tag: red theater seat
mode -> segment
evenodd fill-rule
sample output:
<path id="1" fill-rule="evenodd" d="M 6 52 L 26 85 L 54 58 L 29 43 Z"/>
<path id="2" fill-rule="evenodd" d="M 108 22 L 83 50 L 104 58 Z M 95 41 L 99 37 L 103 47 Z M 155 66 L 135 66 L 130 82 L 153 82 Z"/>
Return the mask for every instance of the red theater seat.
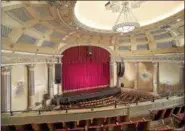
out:
<path id="1" fill-rule="evenodd" d="M 164 119 L 170 117 L 173 112 L 173 108 L 167 108 L 165 113 L 164 114 L 163 120 Z"/>
<path id="2" fill-rule="evenodd" d="M 149 125 L 148 121 L 143 121 L 145 122 L 138 122 L 137 129 L 139 131 L 147 131 L 149 126 Z"/>
<path id="3" fill-rule="evenodd" d="M 117 126 L 113 126 L 113 131 L 122 131 L 122 127 L 119 125 L 115 125 Z"/>
<path id="4" fill-rule="evenodd" d="M 118 123 L 117 117 L 109 117 L 108 120 L 108 124 L 116 124 L 117 121 Z"/>
<path id="5" fill-rule="evenodd" d="M 181 109 L 182 108 L 178 106 L 174 108 L 173 113 L 174 115 L 175 113 L 175 115 L 179 113 Z"/>
<path id="6" fill-rule="evenodd" d="M 118 116 L 118 121 L 119 123 L 124 122 L 128 120 L 128 116 Z"/>
<path id="7" fill-rule="evenodd" d="M 166 111 L 166 109 L 162 109 L 160 110 L 156 110 L 150 111 L 150 114 L 153 120 L 155 121 L 160 119 L 163 118 L 164 114 Z"/>

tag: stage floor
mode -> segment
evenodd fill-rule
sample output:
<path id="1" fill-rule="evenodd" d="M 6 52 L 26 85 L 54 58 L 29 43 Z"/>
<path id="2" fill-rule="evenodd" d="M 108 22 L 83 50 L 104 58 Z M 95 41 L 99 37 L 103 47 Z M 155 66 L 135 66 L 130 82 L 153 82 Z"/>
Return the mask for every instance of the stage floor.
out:
<path id="1" fill-rule="evenodd" d="M 116 87 L 106 87 L 104 88 L 98 88 L 90 90 L 86 90 L 82 91 L 72 92 L 64 93 L 63 95 L 59 96 L 56 98 L 54 99 L 57 101 L 61 104 L 65 103 L 66 101 L 66 99 L 69 103 L 73 103 L 77 102 L 90 100 L 94 99 L 98 99 L 111 96 L 115 95 L 121 92 L 121 89 Z"/>

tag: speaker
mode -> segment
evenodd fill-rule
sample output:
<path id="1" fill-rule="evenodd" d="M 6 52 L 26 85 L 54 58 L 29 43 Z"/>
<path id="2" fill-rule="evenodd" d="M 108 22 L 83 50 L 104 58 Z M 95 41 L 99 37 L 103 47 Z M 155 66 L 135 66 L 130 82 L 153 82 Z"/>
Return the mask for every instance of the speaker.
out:
<path id="1" fill-rule="evenodd" d="M 125 69 L 124 64 L 123 62 L 118 62 L 117 67 L 117 75 L 118 77 L 122 77 L 124 74 Z"/>
<path id="2" fill-rule="evenodd" d="M 61 64 L 55 64 L 55 84 L 60 84 L 61 82 Z"/>

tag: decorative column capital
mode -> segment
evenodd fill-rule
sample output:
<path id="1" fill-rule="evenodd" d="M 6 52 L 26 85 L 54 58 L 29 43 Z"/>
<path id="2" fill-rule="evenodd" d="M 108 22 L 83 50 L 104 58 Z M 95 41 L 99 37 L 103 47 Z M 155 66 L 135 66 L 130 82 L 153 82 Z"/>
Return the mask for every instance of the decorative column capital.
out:
<path id="1" fill-rule="evenodd" d="M 33 71 L 36 65 L 34 64 L 30 64 L 28 65 L 27 66 L 30 71 Z"/>
<path id="2" fill-rule="evenodd" d="M 54 64 L 52 63 L 48 63 L 50 64 L 47 64 L 49 68 L 53 68 L 54 66 Z"/>
<path id="3" fill-rule="evenodd" d="M 4 75 L 10 75 L 10 72 L 13 66 L 4 66 L 2 67 L 1 68 L 1 74 Z"/>
<path id="4" fill-rule="evenodd" d="M 180 68 L 184 68 L 184 62 L 179 62 L 178 64 Z"/>
<path id="5" fill-rule="evenodd" d="M 153 66 L 157 67 L 158 66 L 158 62 L 152 62 Z"/>

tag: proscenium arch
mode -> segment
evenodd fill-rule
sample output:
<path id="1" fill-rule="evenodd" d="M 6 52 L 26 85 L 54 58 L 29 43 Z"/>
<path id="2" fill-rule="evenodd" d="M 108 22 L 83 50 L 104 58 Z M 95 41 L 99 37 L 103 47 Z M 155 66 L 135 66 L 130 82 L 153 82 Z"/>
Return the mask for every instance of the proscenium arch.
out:
<path id="1" fill-rule="evenodd" d="M 111 59 L 114 55 L 115 57 L 115 54 L 113 50 L 111 48 L 100 45 L 96 45 L 82 44 L 70 44 L 72 45 L 67 45 L 60 48 L 58 52 L 58 54 L 63 54 L 64 51 L 70 48 L 80 46 L 93 46 L 102 48 L 109 52 Z"/>
<path id="2" fill-rule="evenodd" d="M 97 87 L 102 86 L 106 86 L 110 85 L 110 53 L 106 50 L 103 48 L 95 46 L 91 46 L 92 48 L 93 54 L 90 56 L 87 54 L 89 50 L 89 46 L 85 45 L 83 46 L 77 46 L 69 48 L 63 52 L 63 56 L 61 60 L 62 64 L 62 73 L 64 74 L 62 78 L 63 87 L 63 91 L 69 91 L 78 89 L 80 90 L 84 88 L 92 88 L 93 86 Z M 79 80 L 79 76 L 80 74 L 80 78 Z"/>

